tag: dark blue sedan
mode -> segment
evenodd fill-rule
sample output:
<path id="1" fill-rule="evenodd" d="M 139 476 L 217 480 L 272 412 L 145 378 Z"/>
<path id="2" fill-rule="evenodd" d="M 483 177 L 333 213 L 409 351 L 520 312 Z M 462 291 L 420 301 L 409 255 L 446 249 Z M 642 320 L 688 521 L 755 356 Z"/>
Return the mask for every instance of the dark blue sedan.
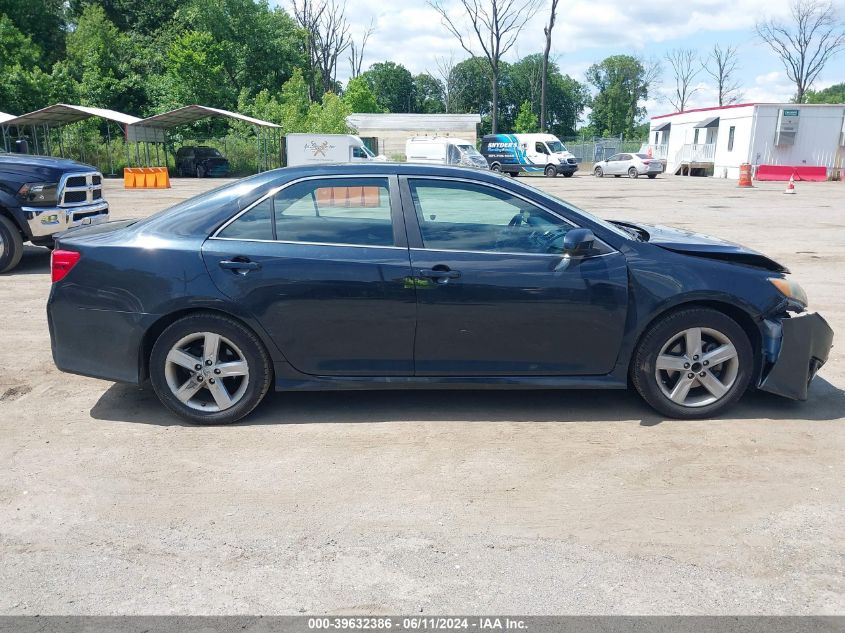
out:
<path id="1" fill-rule="evenodd" d="M 272 170 L 201 195 L 143 220 L 115 222 L 72 230 L 59 237 L 52 261 L 53 287 L 47 307 L 54 360 L 62 371 L 139 384 L 149 379 L 161 402 L 176 414 L 198 423 L 233 423 L 253 410 L 269 390 L 456 388 L 576 388 L 621 389 L 633 385 L 650 405 L 666 416 L 684 418 L 715 416 L 752 386 L 795 399 L 806 399 L 809 383 L 828 357 L 833 332 L 818 314 L 806 314 L 807 300 L 801 287 L 785 278 L 786 268 L 757 252 L 713 238 L 662 227 L 603 221 L 531 186 L 487 172 L 448 167 L 364 163 Z"/>

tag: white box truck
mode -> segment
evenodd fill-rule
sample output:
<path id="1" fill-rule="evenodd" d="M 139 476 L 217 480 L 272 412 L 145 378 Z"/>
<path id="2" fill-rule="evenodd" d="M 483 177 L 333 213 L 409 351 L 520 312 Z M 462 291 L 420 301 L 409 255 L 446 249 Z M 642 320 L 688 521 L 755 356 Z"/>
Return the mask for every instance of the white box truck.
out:
<path id="1" fill-rule="evenodd" d="M 477 151 L 473 143 L 463 139 L 450 137 L 436 137 L 417 136 L 407 139 L 406 144 L 406 157 L 408 162 L 415 163 L 440 164 L 466 166 L 487 169 L 488 164 L 484 157 Z"/>
<path id="2" fill-rule="evenodd" d="M 377 156 L 368 149 L 360 137 L 353 135 L 330 134 L 292 133 L 286 135 L 286 150 L 287 166 L 330 163 L 345 163 L 378 160 L 387 160 L 382 156 Z"/>

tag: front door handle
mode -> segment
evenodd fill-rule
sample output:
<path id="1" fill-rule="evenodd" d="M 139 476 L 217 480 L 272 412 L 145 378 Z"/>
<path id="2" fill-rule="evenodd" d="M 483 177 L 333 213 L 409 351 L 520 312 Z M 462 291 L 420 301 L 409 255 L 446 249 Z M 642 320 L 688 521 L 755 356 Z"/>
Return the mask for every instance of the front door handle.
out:
<path id="1" fill-rule="evenodd" d="M 236 273 L 244 275 L 251 271 L 257 270 L 262 267 L 259 263 L 251 261 L 244 257 L 236 257 L 231 260 L 221 260 L 218 265 L 225 270 L 231 270 Z"/>
<path id="2" fill-rule="evenodd" d="M 446 283 L 451 279 L 458 279 L 461 275 L 460 271 L 453 270 L 444 265 L 437 265 L 430 269 L 421 269 L 418 274 L 422 277 L 432 279 L 439 283 Z"/>

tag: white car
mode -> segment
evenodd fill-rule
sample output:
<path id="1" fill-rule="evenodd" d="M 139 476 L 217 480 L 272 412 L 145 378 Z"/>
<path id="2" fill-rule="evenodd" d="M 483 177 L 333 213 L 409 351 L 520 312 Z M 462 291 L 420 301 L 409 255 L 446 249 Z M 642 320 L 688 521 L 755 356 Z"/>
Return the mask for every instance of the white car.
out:
<path id="1" fill-rule="evenodd" d="M 636 153 L 618 153 L 605 160 L 595 163 L 593 172 L 596 177 L 602 177 L 606 175 L 612 175 L 617 178 L 626 175 L 632 178 L 636 178 L 640 175 L 646 175 L 652 180 L 659 174 L 663 172 L 663 165 L 661 161 L 650 157 L 646 154 Z"/>

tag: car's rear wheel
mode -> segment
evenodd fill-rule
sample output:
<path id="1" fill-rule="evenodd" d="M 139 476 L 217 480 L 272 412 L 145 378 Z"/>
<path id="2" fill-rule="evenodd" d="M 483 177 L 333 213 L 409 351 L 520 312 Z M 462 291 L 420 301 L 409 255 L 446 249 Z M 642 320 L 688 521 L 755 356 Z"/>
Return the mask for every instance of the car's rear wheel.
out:
<path id="1" fill-rule="evenodd" d="M 490 166 L 490 170 L 494 172 L 500 173 L 502 172 L 502 168 L 500 164 L 498 163 L 494 163 Z"/>
<path id="2" fill-rule="evenodd" d="M 638 178 L 639 174 L 639 173 L 636 167 L 632 167 L 628 169 L 628 174 L 630 178 Z"/>
<path id="3" fill-rule="evenodd" d="M 604 176 L 603 168 L 599 166 L 596 166 L 594 170 L 594 176 L 600 178 Z"/>
<path id="4" fill-rule="evenodd" d="M 751 344 L 744 330 L 731 317 L 710 308 L 689 308 L 672 314 L 655 324 L 646 332 L 635 353 L 631 374 L 634 385 L 645 401 L 662 414 L 674 418 L 702 418 L 716 415 L 737 401 L 747 389 L 753 372 L 753 356 Z"/>
<path id="5" fill-rule="evenodd" d="M 548 165 L 545 169 L 544 173 L 546 177 L 552 178 L 557 176 L 557 169 L 556 167 L 552 165 Z"/>
<path id="6" fill-rule="evenodd" d="M 224 424 L 236 422 L 251 412 L 265 396 L 270 387 L 272 379 L 271 361 L 263 345 L 254 333 L 233 319 L 218 314 L 198 314 L 182 318 L 166 328 L 155 342 L 150 359 L 150 377 L 155 392 L 164 405 L 179 416 L 197 424 Z"/>
<path id="7" fill-rule="evenodd" d="M 4 216 L 0 215 L 0 273 L 4 273 L 10 271 L 18 265 L 22 257 L 23 251 L 23 239 L 18 229 L 10 219 Z"/>
<path id="8" fill-rule="evenodd" d="M 566 172 L 562 175 L 564 175 L 564 177 L 568 178 L 573 176 L 574 172 Z"/>

